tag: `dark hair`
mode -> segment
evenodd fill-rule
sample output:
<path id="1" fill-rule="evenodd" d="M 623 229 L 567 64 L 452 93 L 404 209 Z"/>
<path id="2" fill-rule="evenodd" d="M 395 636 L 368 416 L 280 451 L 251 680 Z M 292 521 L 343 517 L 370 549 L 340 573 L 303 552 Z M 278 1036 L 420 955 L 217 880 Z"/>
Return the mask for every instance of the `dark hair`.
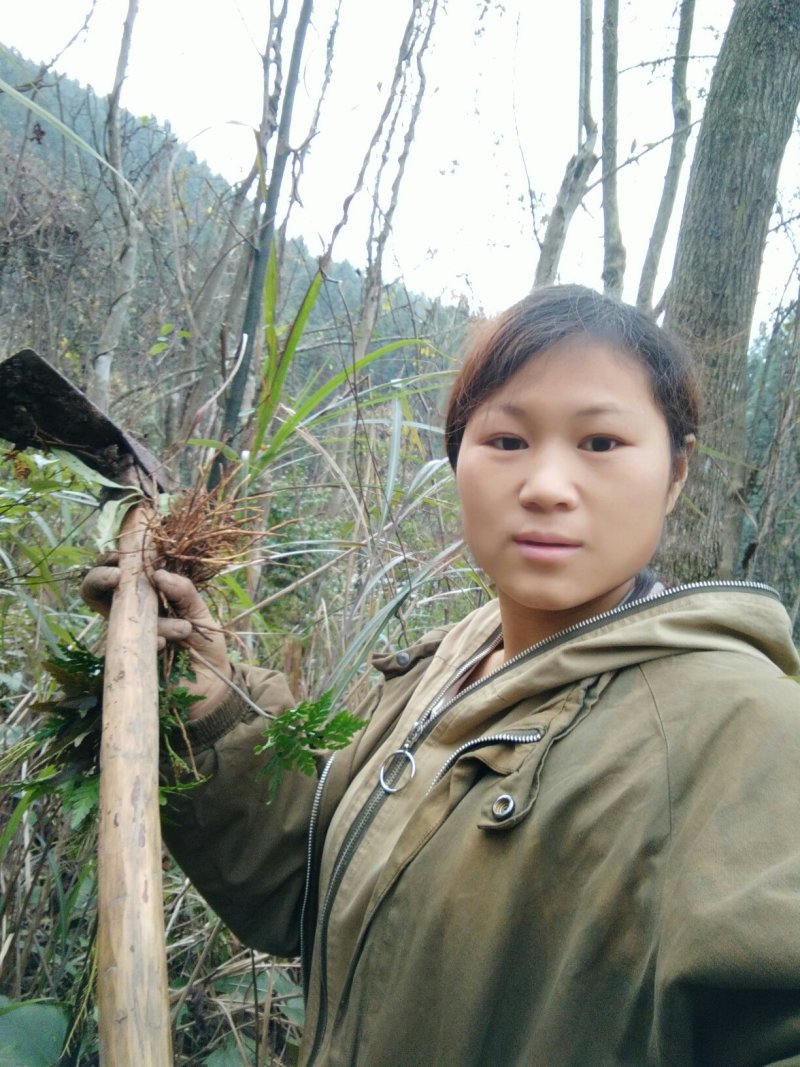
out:
<path id="1" fill-rule="evenodd" d="M 699 418 L 699 389 L 690 357 L 680 342 L 658 325 L 650 315 L 616 299 L 579 285 L 558 285 L 537 289 L 497 317 L 483 324 L 469 350 L 451 391 L 446 412 L 445 440 L 448 458 L 454 470 L 467 422 L 474 410 L 499 388 L 530 359 L 543 351 L 571 338 L 583 338 L 604 342 L 629 354 L 638 360 L 648 372 L 654 399 L 667 421 L 673 458 L 685 451 L 687 434 L 696 434 Z"/>

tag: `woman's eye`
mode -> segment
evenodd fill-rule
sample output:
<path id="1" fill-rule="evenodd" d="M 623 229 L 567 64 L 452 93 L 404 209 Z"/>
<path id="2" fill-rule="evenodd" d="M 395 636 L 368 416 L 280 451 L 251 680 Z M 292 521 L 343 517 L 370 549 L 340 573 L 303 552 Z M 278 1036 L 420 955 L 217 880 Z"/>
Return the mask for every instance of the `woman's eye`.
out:
<path id="1" fill-rule="evenodd" d="M 507 451 L 512 451 L 526 448 L 525 441 L 518 437 L 502 435 L 500 435 L 489 440 L 489 444 L 496 449 Z"/>
<path id="2" fill-rule="evenodd" d="M 594 452 L 608 452 L 618 447 L 620 443 L 616 438 L 603 435 L 595 435 L 588 438 L 582 442 L 580 447 L 586 450 Z"/>

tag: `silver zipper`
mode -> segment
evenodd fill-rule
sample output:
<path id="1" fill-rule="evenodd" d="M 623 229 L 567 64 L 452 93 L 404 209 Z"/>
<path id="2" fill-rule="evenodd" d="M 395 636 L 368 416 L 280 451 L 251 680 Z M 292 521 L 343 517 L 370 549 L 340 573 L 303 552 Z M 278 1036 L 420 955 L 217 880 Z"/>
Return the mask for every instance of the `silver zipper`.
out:
<path id="1" fill-rule="evenodd" d="M 546 732 L 544 728 L 535 728 L 531 732 L 523 734 L 503 733 L 481 737 L 465 743 L 454 750 L 434 777 L 427 791 L 426 796 L 430 794 L 435 787 L 465 752 L 500 743 L 515 744 L 537 743 L 542 740 Z"/>
<path id="2" fill-rule="evenodd" d="M 735 588 L 767 593 L 779 600 L 779 595 L 774 588 L 764 583 L 729 580 L 688 583 L 672 589 L 665 589 L 657 593 L 622 604 L 570 626 L 549 637 L 545 638 L 519 653 L 482 678 L 462 689 L 435 711 L 434 715 L 426 719 L 424 726 L 437 719 L 462 698 L 514 666 L 546 649 L 556 647 L 586 629 L 590 629 L 615 617 L 640 607 L 647 607 L 660 600 L 708 589 Z M 400 751 L 411 748 L 417 742 L 421 731 L 414 734 L 420 719 L 413 726 Z M 464 672 L 463 671 L 446 685 L 437 699 L 441 699 L 445 693 Z M 479 659 L 485 653 L 485 649 L 478 654 Z M 470 664 L 476 664 L 474 656 Z"/>
<path id="3" fill-rule="evenodd" d="M 443 699 L 460 678 L 467 677 L 474 667 L 490 652 L 498 645 L 502 635 L 499 626 L 492 635 L 463 663 L 429 703 L 423 712 L 412 725 L 409 733 L 401 747 L 389 753 L 379 768 L 378 781 L 384 793 L 391 794 L 398 792 L 413 779 L 416 773 L 416 764 L 412 754 L 412 750 L 431 722 L 438 718 L 444 708 L 450 704 Z M 409 775 L 403 785 L 395 785 L 399 780 L 407 764 L 410 769 Z M 389 779 L 389 770 L 393 771 L 391 783 Z"/>
<path id="4" fill-rule="evenodd" d="M 307 1063 L 312 1064 L 319 1050 L 327 1022 L 328 1001 L 327 990 L 327 931 L 333 901 L 348 865 L 369 825 L 388 794 L 379 784 L 373 790 L 360 812 L 356 820 L 349 829 L 343 842 L 332 871 L 319 919 L 319 960 L 320 989 L 318 1014 L 314 1042 Z M 386 778 L 393 786 L 402 768 L 395 770 L 390 767 L 386 773 Z"/>
<path id="5" fill-rule="evenodd" d="M 499 627 L 458 669 L 429 704 L 423 713 L 414 723 L 400 751 L 408 751 L 414 746 L 430 722 L 434 720 L 440 716 L 445 707 L 449 706 L 460 694 L 456 694 L 448 703 L 444 699 L 446 694 L 456 683 L 460 678 L 468 676 L 474 668 L 487 654 L 495 649 L 501 640 L 501 631 Z"/>
<path id="6" fill-rule="evenodd" d="M 327 761 L 320 775 L 314 795 L 310 817 L 307 845 L 305 887 L 301 911 L 300 934 L 300 951 L 301 961 L 310 981 L 310 954 L 306 957 L 306 917 L 311 891 L 313 861 L 316 834 L 324 788 L 336 755 L 331 755 Z"/>
<path id="7" fill-rule="evenodd" d="M 475 691 L 503 672 L 546 649 L 554 648 L 579 633 L 615 617 L 669 598 L 677 598 L 697 591 L 734 588 L 768 594 L 779 601 L 779 594 L 766 583 L 720 580 L 690 583 L 631 601 L 574 624 L 560 632 L 542 640 L 510 659 L 494 671 L 461 690 L 448 701 L 443 699 L 448 690 L 492 648 L 497 644 L 501 633 L 498 629 L 454 674 L 412 726 L 405 742 L 397 752 L 409 751 L 420 744 L 440 717 L 465 696 Z M 311 1067 L 320 1047 L 327 1023 L 327 928 L 333 901 L 345 872 L 367 829 L 385 800 L 390 796 L 379 783 L 373 790 L 345 837 L 332 872 L 319 920 L 320 938 L 320 1001 L 314 1042 L 307 1062 Z M 406 759 L 392 762 L 384 772 L 384 779 L 393 787 L 406 765 Z M 440 771 L 434 784 L 446 770 Z"/>

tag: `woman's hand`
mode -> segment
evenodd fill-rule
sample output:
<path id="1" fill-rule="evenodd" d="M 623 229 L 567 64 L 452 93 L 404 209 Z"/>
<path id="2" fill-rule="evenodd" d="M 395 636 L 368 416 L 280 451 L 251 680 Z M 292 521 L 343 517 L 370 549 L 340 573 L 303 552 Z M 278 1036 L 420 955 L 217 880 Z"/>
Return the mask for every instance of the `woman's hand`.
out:
<path id="1" fill-rule="evenodd" d="M 214 710 L 229 692 L 227 681 L 232 675 L 224 634 L 192 582 L 188 579 L 163 570 L 158 570 L 152 573 L 153 584 L 160 597 L 170 608 L 172 615 L 158 617 L 158 646 L 161 651 L 169 644 L 174 644 L 189 651 L 196 680 L 185 679 L 181 683 L 190 693 L 201 696 L 203 700 L 192 705 L 189 718 L 196 719 Z M 109 613 L 112 595 L 119 582 L 119 570 L 114 566 L 96 566 L 85 575 L 79 590 L 82 599 L 91 607 L 107 618 Z"/>

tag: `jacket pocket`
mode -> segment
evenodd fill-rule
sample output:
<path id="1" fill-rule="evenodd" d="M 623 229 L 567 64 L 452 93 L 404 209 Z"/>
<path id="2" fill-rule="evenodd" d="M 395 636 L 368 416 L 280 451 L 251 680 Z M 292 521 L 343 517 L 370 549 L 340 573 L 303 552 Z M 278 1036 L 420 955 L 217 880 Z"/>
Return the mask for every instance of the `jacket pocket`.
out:
<path id="1" fill-rule="evenodd" d="M 555 739 L 553 735 L 544 735 L 537 741 L 520 740 L 516 746 L 517 767 L 504 774 L 483 777 L 485 797 L 481 806 L 478 827 L 488 831 L 505 831 L 514 828 L 530 814 L 539 792 L 542 768 L 548 753 Z M 493 770 L 499 770 L 487 761 L 483 761 Z"/>
<path id="2" fill-rule="evenodd" d="M 469 754 L 482 762 L 499 777 L 483 776 L 485 796 L 481 806 L 478 824 L 480 829 L 493 832 L 512 830 L 530 815 L 540 791 L 542 776 L 548 756 L 554 745 L 564 740 L 586 717 L 613 676 L 613 671 L 583 683 L 571 691 L 558 708 L 553 710 L 548 721 L 540 716 L 530 722 L 530 726 L 518 728 L 503 735 L 502 740 L 510 742 L 505 752 L 498 748 L 477 748 Z M 497 744 L 488 737 L 481 740 L 490 744 Z"/>

